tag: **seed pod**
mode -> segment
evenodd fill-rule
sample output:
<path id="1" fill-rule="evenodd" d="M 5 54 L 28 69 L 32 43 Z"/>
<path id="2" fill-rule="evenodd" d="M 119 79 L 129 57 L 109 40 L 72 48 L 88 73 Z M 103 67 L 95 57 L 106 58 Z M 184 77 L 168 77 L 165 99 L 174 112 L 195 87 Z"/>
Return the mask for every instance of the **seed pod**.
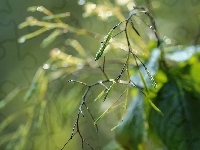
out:
<path id="1" fill-rule="evenodd" d="M 99 50 L 96 54 L 95 61 L 99 59 L 102 55 L 105 49 L 109 43 L 110 39 L 111 39 L 113 34 L 114 28 L 112 28 L 107 35 L 101 46 Z"/>
<path id="2" fill-rule="evenodd" d="M 102 101 L 105 101 L 110 91 L 113 87 L 116 82 L 114 80 L 113 82 L 110 86 L 106 91 L 105 95 L 104 96 L 104 100 Z"/>

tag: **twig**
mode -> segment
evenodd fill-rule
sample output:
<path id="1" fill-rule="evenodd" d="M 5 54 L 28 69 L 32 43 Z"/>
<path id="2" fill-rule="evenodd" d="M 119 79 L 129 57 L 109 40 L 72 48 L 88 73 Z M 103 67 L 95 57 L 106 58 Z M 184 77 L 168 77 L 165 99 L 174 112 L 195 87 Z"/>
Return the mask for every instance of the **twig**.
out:
<path id="1" fill-rule="evenodd" d="M 105 91 L 105 93 L 103 101 L 106 99 L 109 93 L 115 84 L 122 84 L 135 87 L 136 88 L 141 92 L 142 92 L 154 109 L 157 109 L 157 111 L 159 111 L 156 106 L 155 106 L 143 91 L 143 90 L 132 81 L 131 82 L 130 77 L 129 77 L 128 81 L 120 80 L 123 74 L 127 71 L 128 77 L 129 75 L 128 69 L 130 56 L 132 55 L 136 63 L 138 70 L 139 68 L 138 60 L 141 63 L 152 82 L 153 85 L 156 89 L 156 83 L 145 65 L 142 61 L 133 51 L 130 42 L 128 34 L 128 24 L 130 23 L 131 26 L 138 36 L 140 36 L 140 34 L 136 29 L 131 19 L 133 16 L 137 16 L 135 10 L 138 9 L 140 13 L 144 13 L 148 16 L 150 20 L 152 25 L 151 26 L 146 23 L 143 19 L 141 19 L 154 33 L 157 39 L 157 46 L 161 45 L 160 44 L 159 37 L 156 29 L 155 22 L 151 14 L 143 7 L 133 7 L 133 9 L 130 14 L 128 18 L 123 21 L 120 22 L 111 29 L 107 35 L 95 57 L 95 61 L 99 59 L 102 55 L 105 49 L 109 43 L 110 39 L 124 32 L 126 38 L 128 49 L 126 60 L 119 74 L 115 79 L 111 79 L 106 75 L 105 68 L 105 56 L 103 61 L 103 65 L 102 69 L 99 65 L 99 67 L 106 79 L 104 80 L 100 80 L 89 85 L 89 84 L 79 81 L 73 80 L 69 80 L 69 82 L 75 82 L 83 85 L 87 87 L 83 95 L 82 96 L 81 102 L 78 108 L 78 112 L 77 115 L 72 131 L 71 135 L 67 142 L 66 142 L 61 150 L 63 150 L 65 146 L 69 143 L 69 141 L 73 139 L 77 132 L 80 138 L 81 138 L 82 146 L 82 150 L 84 150 L 84 142 L 91 150 L 95 149 L 85 140 L 80 131 L 79 123 L 80 115 L 81 113 L 84 118 L 84 114 L 82 110 L 83 106 L 85 107 L 89 114 L 92 119 L 96 129 L 96 131 L 98 131 L 98 127 L 96 123 L 96 122 L 101 116 L 95 121 L 95 120 L 89 108 L 86 103 L 87 103 L 87 98 L 86 100 L 87 95 L 91 89 L 92 88 L 99 85 L 103 87 Z M 113 36 L 113 33 L 116 28 L 123 23 L 124 21 L 125 23 L 125 29 L 119 32 Z M 120 99 L 125 92 L 126 91 L 126 89 L 114 103 L 112 106 Z M 108 88 L 105 84 L 105 83 L 112 83 Z M 104 111 L 103 116 L 105 113 Z"/>

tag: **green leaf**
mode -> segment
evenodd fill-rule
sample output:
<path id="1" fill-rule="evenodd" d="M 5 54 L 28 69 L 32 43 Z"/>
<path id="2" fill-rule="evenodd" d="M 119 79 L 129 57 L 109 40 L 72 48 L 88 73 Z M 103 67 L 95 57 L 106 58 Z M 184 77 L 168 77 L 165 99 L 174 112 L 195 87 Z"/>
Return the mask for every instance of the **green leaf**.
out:
<path id="1" fill-rule="evenodd" d="M 200 107 L 200 93 L 191 87 L 193 83 L 190 83 L 190 88 L 185 88 L 185 85 L 182 80 L 181 82 L 173 79 L 170 79 L 159 91 L 154 103 L 164 114 L 164 117 L 161 116 L 156 112 L 153 109 L 150 114 L 150 126 L 161 139 L 166 146 L 171 150 L 198 150 L 200 147 L 200 115 L 199 111 Z"/>
<path id="2" fill-rule="evenodd" d="M 116 140 L 127 150 L 137 150 L 139 145 L 140 144 L 142 143 L 145 137 L 146 133 L 145 124 L 144 105 L 143 101 L 144 95 L 140 92 L 138 92 L 138 93 L 134 99 L 133 99 L 129 105 L 129 106 L 123 120 L 120 124 L 116 129 Z"/>

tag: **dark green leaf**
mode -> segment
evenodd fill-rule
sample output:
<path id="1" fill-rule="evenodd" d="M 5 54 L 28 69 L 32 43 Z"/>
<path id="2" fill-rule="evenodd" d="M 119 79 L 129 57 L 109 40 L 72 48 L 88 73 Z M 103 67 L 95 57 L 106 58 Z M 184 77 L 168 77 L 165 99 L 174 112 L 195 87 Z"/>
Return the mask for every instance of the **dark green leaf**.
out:
<path id="1" fill-rule="evenodd" d="M 191 90 L 191 88 L 185 88 L 185 86 L 182 82 L 175 80 L 171 80 L 165 84 L 158 93 L 154 103 L 161 110 L 164 115 L 164 117 L 161 116 L 156 112 L 153 109 L 150 114 L 150 127 L 156 132 L 163 142 L 168 148 L 170 150 L 198 150 L 200 147 L 200 115 L 199 111 L 200 107 L 200 93 L 196 92 L 195 89 Z"/>
<path id="2" fill-rule="evenodd" d="M 138 149 L 138 145 L 142 143 L 146 134 L 145 125 L 144 105 L 143 102 L 143 100 L 144 96 L 140 91 L 136 96 L 131 102 L 128 108 L 123 120 L 120 124 L 116 129 L 116 138 L 119 143 L 127 150 L 136 150 Z"/>

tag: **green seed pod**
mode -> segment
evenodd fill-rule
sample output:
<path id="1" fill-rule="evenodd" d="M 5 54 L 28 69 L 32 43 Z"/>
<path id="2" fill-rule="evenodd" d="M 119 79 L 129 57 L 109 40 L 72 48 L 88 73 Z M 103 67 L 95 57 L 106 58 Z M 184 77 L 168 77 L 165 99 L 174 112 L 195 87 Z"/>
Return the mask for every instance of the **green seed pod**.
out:
<path id="1" fill-rule="evenodd" d="M 99 59 L 102 55 L 105 49 L 109 43 L 109 42 L 111 39 L 113 34 L 114 28 L 112 28 L 107 35 L 101 46 L 99 50 L 96 54 L 95 61 Z"/>
<path id="2" fill-rule="evenodd" d="M 110 86 L 106 91 L 105 95 L 104 96 L 104 100 L 102 101 L 105 101 L 109 93 L 113 87 L 116 82 L 114 80 L 113 82 Z"/>

